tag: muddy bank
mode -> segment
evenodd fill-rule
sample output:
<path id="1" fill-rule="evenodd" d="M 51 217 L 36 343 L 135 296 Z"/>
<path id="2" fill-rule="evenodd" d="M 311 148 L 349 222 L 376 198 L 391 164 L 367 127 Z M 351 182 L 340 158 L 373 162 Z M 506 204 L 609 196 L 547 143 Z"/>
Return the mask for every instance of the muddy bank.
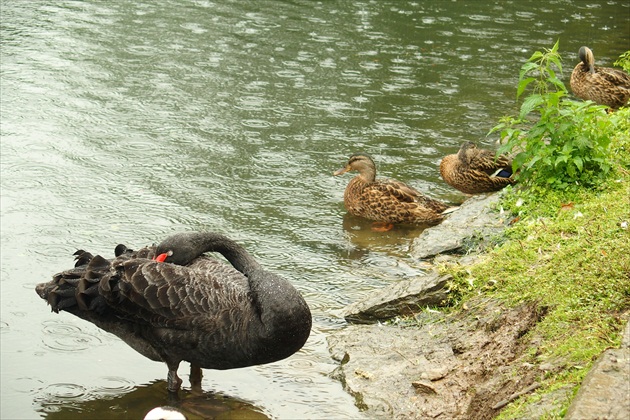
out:
<path id="1" fill-rule="evenodd" d="M 329 350 L 339 366 L 332 374 L 356 400 L 356 404 L 369 418 L 491 419 L 505 406 L 519 397 L 536 391 L 548 373 L 559 371 L 567 367 L 563 360 L 549 360 L 534 366 L 528 352 L 537 346 L 535 338 L 524 339 L 525 334 L 545 317 L 548 309 L 532 301 L 513 308 L 503 307 L 499 302 L 481 297 L 467 303 L 466 307 L 457 313 L 447 316 L 441 313 L 421 311 L 427 306 L 439 306 L 446 297 L 449 277 L 431 271 L 424 276 L 396 283 L 346 307 L 342 313 L 350 325 L 328 337 Z M 572 385 L 544 395 L 535 403 L 529 405 L 523 418 L 537 418 L 574 400 L 566 418 L 630 418 L 630 331 L 626 331 L 623 348 L 608 350 L 593 367 L 576 398 Z M 419 260 L 450 258 L 466 265 L 488 246 L 493 244 L 508 222 L 497 208 L 499 194 L 470 198 L 443 223 L 424 232 L 414 241 L 412 253 Z M 412 316 L 403 324 L 390 321 L 399 315 Z"/>
<path id="2" fill-rule="evenodd" d="M 544 316 L 545 310 L 534 305 L 525 305 L 508 311 L 493 301 L 479 301 L 467 311 L 454 317 L 426 316 L 417 319 L 417 325 L 406 327 L 376 324 L 351 326 L 329 338 L 330 354 L 341 364 L 334 374 L 356 399 L 358 405 L 368 416 L 376 418 L 444 418 L 490 419 L 504 406 L 503 402 L 513 394 L 530 388 L 545 372 L 539 367 L 519 361 L 527 345 L 519 339 Z"/>

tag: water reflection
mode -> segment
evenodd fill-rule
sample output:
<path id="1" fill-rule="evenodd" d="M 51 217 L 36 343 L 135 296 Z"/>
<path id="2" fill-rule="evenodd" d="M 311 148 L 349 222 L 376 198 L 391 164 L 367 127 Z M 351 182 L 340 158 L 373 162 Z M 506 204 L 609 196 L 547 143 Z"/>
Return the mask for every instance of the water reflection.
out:
<path id="1" fill-rule="evenodd" d="M 429 225 L 408 226 L 402 225 L 395 225 L 391 230 L 384 232 L 375 231 L 373 223 L 371 221 L 345 213 L 343 216 L 342 226 L 346 234 L 346 238 L 354 245 L 365 252 L 368 250 L 384 252 L 396 256 L 404 256 L 414 239 L 418 237 Z"/>
<path id="2" fill-rule="evenodd" d="M 265 412 L 250 402 L 218 393 L 193 393 L 187 390 L 181 390 L 178 399 L 174 399 L 167 394 L 165 381 L 158 381 L 145 385 L 132 387 L 119 378 L 109 378 L 112 387 L 87 389 L 78 385 L 61 383 L 51 384 L 44 388 L 35 399 L 35 404 L 39 407 L 36 411 L 44 418 L 52 420 L 59 419 L 67 420 L 91 418 L 108 419 L 141 419 L 152 409 L 158 406 L 168 405 L 176 408 L 186 415 L 188 420 L 209 419 L 242 419 L 261 420 L 270 418 Z"/>

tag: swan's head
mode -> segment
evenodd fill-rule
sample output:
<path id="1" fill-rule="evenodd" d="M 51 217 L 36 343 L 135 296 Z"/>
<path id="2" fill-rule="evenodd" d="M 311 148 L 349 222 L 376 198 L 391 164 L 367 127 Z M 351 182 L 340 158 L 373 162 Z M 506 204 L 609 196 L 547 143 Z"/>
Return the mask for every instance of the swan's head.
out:
<path id="1" fill-rule="evenodd" d="M 203 233 L 195 232 L 186 232 L 173 235 L 167 238 L 157 245 L 154 260 L 158 262 L 163 262 L 181 265 L 186 265 L 205 252 L 203 241 Z"/>

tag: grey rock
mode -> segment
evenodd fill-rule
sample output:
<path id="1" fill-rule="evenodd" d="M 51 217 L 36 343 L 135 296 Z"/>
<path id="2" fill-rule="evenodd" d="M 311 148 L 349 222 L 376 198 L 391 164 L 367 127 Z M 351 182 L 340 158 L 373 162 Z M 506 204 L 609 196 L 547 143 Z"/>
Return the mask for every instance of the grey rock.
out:
<path id="1" fill-rule="evenodd" d="M 513 371 L 524 363 L 520 353 L 523 348 L 517 338 L 538 320 L 537 306 L 528 303 L 514 308 L 502 308 L 498 302 L 489 299 L 475 302 L 473 310 L 454 316 L 437 313 L 427 313 L 412 327 L 383 324 L 350 325 L 327 336 L 330 354 L 340 363 L 333 375 L 355 399 L 357 405 L 369 418 L 404 419 L 438 418 L 443 419 L 490 419 L 498 413 L 492 407 L 509 396 L 530 386 L 540 374 L 535 368 L 519 378 L 513 378 Z M 492 329 L 479 328 L 478 318 L 487 318 L 498 317 L 497 327 Z"/>
<path id="2" fill-rule="evenodd" d="M 349 305 L 342 312 L 344 317 L 348 322 L 361 323 L 371 323 L 395 317 L 401 315 L 410 315 L 418 312 L 425 306 L 440 306 L 447 296 L 446 288 L 447 282 L 453 277 L 449 275 L 441 276 L 436 272 L 432 272 L 426 275 L 409 280 L 404 280 L 376 291 L 370 296 L 365 299 Z"/>
<path id="3" fill-rule="evenodd" d="M 585 378 L 574 400 L 568 410 L 565 418 L 571 420 L 588 419 L 625 420 L 630 419 L 630 321 L 625 329 L 621 347 L 617 349 L 608 349 L 598 358 Z"/>
<path id="4" fill-rule="evenodd" d="M 341 381 L 345 389 L 355 398 L 357 406 L 370 418 L 396 419 L 421 418 L 440 406 L 425 407 L 427 411 L 419 412 L 416 404 L 408 404 L 412 401 L 420 402 L 426 398 L 435 400 L 438 393 L 450 394 L 446 385 L 435 382 L 421 381 L 423 373 L 436 370 L 445 361 L 453 359 L 453 352 L 447 340 L 434 338 L 429 331 L 419 332 L 414 329 L 401 329 L 397 327 L 371 324 L 373 325 L 356 325 L 339 331 L 328 337 L 329 348 L 333 357 L 341 364 L 332 375 Z M 414 382 L 428 385 L 421 389 Z"/>
<path id="5" fill-rule="evenodd" d="M 500 200 L 500 193 L 493 194 L 473 196 L 465 201 L 458 209 L 454 211 L 440 224 L 434 227 L 427 229 L 418 237 L 414 241 L 411 248 L 411 256 L 420 259 L 425 259 L 433 257 L 439 254 L 450 253 L 466 253 L 470 248 L 483 247 L 483 243 L 495 236 L 505 229 L 506 224 L 500 212 L 492 210 Z"/>

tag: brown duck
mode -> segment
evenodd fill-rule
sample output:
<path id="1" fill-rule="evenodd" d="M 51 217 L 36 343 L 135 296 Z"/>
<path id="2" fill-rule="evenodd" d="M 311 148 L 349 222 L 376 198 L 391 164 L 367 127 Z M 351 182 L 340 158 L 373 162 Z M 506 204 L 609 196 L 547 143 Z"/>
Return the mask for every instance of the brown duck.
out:
<path id="1" fill-rule="evenodd" d="M 607 106 L 613 109 L 617 109 L 628 104 L 630 97 L 630 75 L 624 71 L 612 68 L 595 66 L 593 53 L 588 47 L 582 46 L 579 51 L 579 57 L 581 62 L 576 65 L 572 72 L 570 80 L 570 85 L 573 92 L 576 96 L 584 100 L 590 100 L 598 104 Z"/>
<path id="2" fill-rule="evenodd" d="M 309 308 L 300 294 L 287 280 L 267 271 L 241 246 L 225 236 L 208 232 L 189 232 L 171 236 L 157 246 L 146 247 L 134 252 L 121 245 L 115 248 L 115 258 L 108 260 L 81 250 L 76 252 L 76 267 L 56 274 L 50 282 L 37 285 L 36 290 L 40 297 L 48 302 L 54 312 L 68 312 L 116 335 L 137 351 L 151 360 L 165 362 L 168 367 L 168 391 L 177 392 L 182 382 L 176 372 L 181 361 L 188 361 L 191 366 L 190 380 L 193 388 L 201 388 L 202 368 L 222 370 L 269 363 L 289 357 L 303 346 L 309 335 L 312 321 Z M 219 252 L 231 263 L 226 264 L 204 255 L 205 252 Z"/>
<path id="3" fill-rule="evenodd" d="M 357 153 L 351 156 L 345 166 L 332 174 L 338 176 L 350 171 L 357 171 L 358 175 L 353 178 L 346 187 L 344 194 L 344 203 L 348 212 L 353 215 L 361 217 L 384 224 L 436 224 L 443 220 L 444 216 L 442 213 L 448 208 L 446 204 L 426 196 L 417 190 L 399 181 L 391 179 L 376 179 L 376 168 L 373 160 L 369 155 L 362 153 Z"/>
<path id="4" fill-rule="evenodd" d="M 455 188 L 467 194 L 476 194 L 497 191 L 516 182 L 512 177 L 512 160 L 503 154 L 498 156 L 493 152 L 488 150 L 480 149 L 472 142 L 462 144 L 458 153 L 444 157 L 440 164 L 440 173 L 445 182 Z"/>

